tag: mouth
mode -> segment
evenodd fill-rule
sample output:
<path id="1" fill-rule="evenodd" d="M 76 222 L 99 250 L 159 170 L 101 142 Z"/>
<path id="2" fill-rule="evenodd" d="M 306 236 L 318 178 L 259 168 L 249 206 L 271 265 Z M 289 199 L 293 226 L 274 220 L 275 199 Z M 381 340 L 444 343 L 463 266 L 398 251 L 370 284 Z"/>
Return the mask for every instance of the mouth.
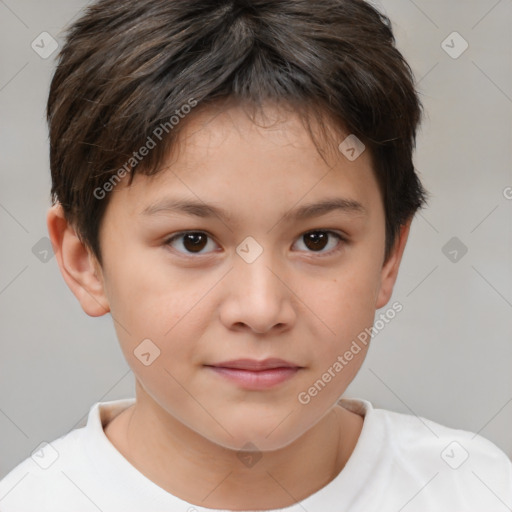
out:
<path id="1" fill-rule="evenodd" d="M 295 375 L 302 367 L 290 362 L 280 359 L 273 358 L 261 361 L 246 359 L 241 359 L 219 363 L 212 365 L 204 365 L 209 368 L 216 374 L 245 389 L 252 390 L 261 390 L 271 388 L 288 380 Z"/>
<path id="2" fill-rule="evenodd" d="M 282 359 L 274 358 L 270 358 L 260 361 L 252 359 L 239 359 L 221 362 L 210 365 L 205 365 L 217 368 L 223 368 L 253 371 L 262 371 L 280 368 L 301 368 L 300 366 L 291 362 Z"/>

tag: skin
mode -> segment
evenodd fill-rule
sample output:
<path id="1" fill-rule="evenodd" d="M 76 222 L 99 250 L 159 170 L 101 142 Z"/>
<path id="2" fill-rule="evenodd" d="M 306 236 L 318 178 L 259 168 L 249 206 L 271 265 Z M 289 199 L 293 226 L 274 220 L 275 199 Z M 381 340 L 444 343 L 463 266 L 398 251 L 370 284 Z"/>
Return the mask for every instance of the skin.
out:
<path id="1" fill-rule="evenodd" d="M 235 510 L 283 508 L 303 499 L 328 484 L 343 469 L 357 442 L 364 419 L 336 404 L 364 362 L 367 348 L 363 348 L 308 404 L 299 403 L 298 394 L 308 390 L 348 348 L 359 333 L 373 325 L 376 310 L 384 307 L 390 299 L 409 232 L 410 220 L 402 229 L 390 257 L 384 262 L 385 232 L 384 208 L 368 150 L 352 162 L 339 153 L 329 152 L 329 165 L 324 162 L 297 116 L 269 105 L 271 124 L 256 126 L 238 105 L 220 111 L 191 114 L 180 137 L 180 143 L 159 174 L 150 178 L 137 173 L 130 188 L 123 180 L 112 192 L 99 235 L 104 260 L 102 268 L 66 221 L 58 203 L 48 211 L 47 224 L 62 276 L 89 316 L 112 315 L 122 351 L 136 378 L 136 403 L 103 427 L 109 440 L 132 465 L 165 490 L 197 506 Z M 203 365 L 244 357 L 256 359 L 279 357 L 303 367 L 290 379 L 266 390 L 244 390 Z M 232 219 L 202 218 L 164 211 L 152 216 L 140 215 L 144 207 L 170 196 L 214 203 L 228 210 Z M 285 222 L 282 215 L 290 209 L 328 197 L 350 198 L 363 204 L 366 214 L 335 211 L 313 219 Z M 138 345 L 148 337 L 160 350 L 160 355 L 147 367 L 133 354 Z M 248 264 L 235 250 L 250 235 L 264 251 L 254 262 Z M 198 254 L 182 236 L 167 246 L 165 241 L 184 230 L 206 233 Z M 331 235 L 315 249 L 304 235 L 314 229 L 344 233 L 347 243 Z M 250 468 L 238 458 L 240 449 L 250 441 L 262 457 Z"/>

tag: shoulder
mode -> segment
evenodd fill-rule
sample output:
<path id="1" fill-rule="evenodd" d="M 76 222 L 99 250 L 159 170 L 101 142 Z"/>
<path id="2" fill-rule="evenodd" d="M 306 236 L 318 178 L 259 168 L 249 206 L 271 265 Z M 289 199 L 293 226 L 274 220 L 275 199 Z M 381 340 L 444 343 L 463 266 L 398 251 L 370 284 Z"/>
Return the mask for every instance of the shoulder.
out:
<path id="1" fill-rule="evenodd" d="M 468 507 L 485 506 L 499 507 L 504 504 L 508 507 L 512 507 L 512 463 L 505 453 L 489 440 L 473 432 L 449 427 L 419 416 L 403 414 L 381 409 L 375 409 L 376 418 L 385 424 L 390 434 L 395 463 L 408 472 L 417 472 L 428 486 L 441 495 L 466 501 Z M 461 498 L 455 498 L 459 493 Z"/>
<path id="2" fill-rule="evenodd" d="M 389 495 L 396 489 L 403 489 L 412 496 L 418 491 L 415 501 L 418 506 L 423 499 L 429 507 L 445 510 L 451 506 L 464 507 L 466 511 L 481 510 L 497 510 L 501 507 L 512 507 L 512 462 L 505 453 L 489 440 L 473 432 L 449 427 L 417 415 L 399 413 L 384 409 L 373 408 L 370 402 L 363 400 L 348 400 L 349 407 L 362 411 L 368 424 L 368 430 L 379 435 L 367 436 L 367 441 L 378 439 L 385 444 L 386 472 L 387 491 Z"/>
<path id="3" fill-rule="evenodd" d="M 27 507 L 34 507 L 33 510 L 50 511 L 54 505 L 55 496 L 60 496 L 65 504 L 66 498 L 78 492 L 72 481 L 73 475 L 82 470 L 84 466 L 83 438 L 84 428 L 72 431 L 53 441 L 41 443 L 35 451 L 7 474 L 0 482 L 0 510 L 7 512 L 27 511 Z M 70 499 L 67 503 L 74 503 L 77 499 Z"/>
<path id="4" fill-rule="evenodd" d="M 109 443 L 103 432 L 103 425 L 133 403 L 133 398 L 109 402 L 98 402 L 91 407 L 86 426 L 73 430 L 53 441 L 42 443 L 30 455 L 7 474 L 0 482 L 0 511 L 5 512 L 68 512 L 72 508 L 73 512 L 98 511 L 94 499 L 104 499 L 105 487 L 105 465 L 122 458 Z M 113 479 L 116 471 L 111 471 Z"/>
<path id="5" fill-rule="evenodd" d="M 449 427 L 417 415 L 399 413 L 383 409 L 374 409 L 375 419 L 383 423 L 392 437 L 394 447 L 398 454 L 407 454 L 423 459 L 427 458 L 437 462 L 441 460 L 447 466 L 453 469 L 461 467 L 467 462 L 484 467 L 497 465 L 508 471 L 512 468 L 512 463 L 505 453 L 492 442 L 478 434 L 465 430 Z"/>

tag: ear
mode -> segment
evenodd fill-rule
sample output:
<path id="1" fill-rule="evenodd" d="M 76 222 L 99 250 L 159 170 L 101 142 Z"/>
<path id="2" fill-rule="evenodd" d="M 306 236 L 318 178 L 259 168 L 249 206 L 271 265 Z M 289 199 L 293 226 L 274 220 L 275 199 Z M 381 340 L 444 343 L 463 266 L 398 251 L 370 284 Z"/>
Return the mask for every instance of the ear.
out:
<path id="1" fill-rule="evenodd" d="M 397 277 L 401 261 L 408 237 L 412 220 L 412 216 L 400 229 L 399 235 L 390 254 L 381 271 L 381 280 L 380 289 L 377 296 L 376 309 L 379 309 L 385 306 L 390 300 Z"/>
<path id="2" fill-rule="evenodd" d="M 62 206 L 58 203 L 50 208 L 47 214 L 47 227 L 57 261 L 62 275 L 67 284 L 80 303 L 84 311 L 90 316 L 95 317 L 104 315 L 110 311 L 109 305 L 104 290 L 104 283 L 101 268 L 96 259 L 80 240 L 74 229 L 65 218 Z"/>

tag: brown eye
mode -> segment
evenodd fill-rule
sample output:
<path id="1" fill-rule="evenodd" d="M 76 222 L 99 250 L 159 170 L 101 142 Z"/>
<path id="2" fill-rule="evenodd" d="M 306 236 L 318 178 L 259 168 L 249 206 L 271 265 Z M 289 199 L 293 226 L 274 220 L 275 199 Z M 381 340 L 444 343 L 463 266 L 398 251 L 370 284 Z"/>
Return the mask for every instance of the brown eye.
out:
<path id="1" fill-rule="evenodd" d="M 202 233 L 189 233 L 184 236 L 184 247 L 192 252 L 198 252 L 202 250 L 206 244 L 206 236 Z"/>
<path id="2" fill-rule="evenodd" d="M 299 242 L 303 240 L 307 252 L 319 253 L 318 256 L 329 255 L 335 253 L 343 247 L 343 242 L 347 242 L 345 238 L 339 234 L 335 232 L 327 230 L 316 230 L 304 234 L 299 238 Z M 334 238 L 338 239 L 338 243 L 334 242 L 334 244 L 329 241 Z M 330 244 L 332 249 L 328 250 L 324 250 Z"/>
<path id="3" fill-rule="evenodd" d="M 308 248 L 315 251 L 321 250 L 326 246 L 329 236 L 324 232 L 312 232 L 304 235 L 305 243 Z"/>
<path id="4" fill-rule="evenodd" d="M 341 250 L 347 240 L 341 235 L 333 231 L 327 230 L 315 230 L 304 234 L 299 238 L 299 242 L 303 242 L 306 248 L 304 252 L 315 253 L 319 256 L 329 256 Z M 183 255 L 208 254 L 214 251 L 206 251 L 204 250 L 210 240 L 215 245 L 210 236 L 204 232 L 189 231 L 176 234 L 165 242 L 165 245 L 173 247 L 174 250 Z M 178 249 L 175 245 L 182 245 L 183 249 Z M 324 249 L 330 245 L 332 247 L 328 250 Z"/>
<path id="5" fill-rule="evenodd" d="M 182 245 L 185 249 L 184 251 L 178 250 L 178 252 L 186 254 L 200 254 L 202 250 L 206 247 L 209 237 L 206 233 L 202 232 L 185 232 L 174 236 L 165 242 L 166 245 L 173 246 L 173 243 L 177 240 L 182 240 Z"/>

